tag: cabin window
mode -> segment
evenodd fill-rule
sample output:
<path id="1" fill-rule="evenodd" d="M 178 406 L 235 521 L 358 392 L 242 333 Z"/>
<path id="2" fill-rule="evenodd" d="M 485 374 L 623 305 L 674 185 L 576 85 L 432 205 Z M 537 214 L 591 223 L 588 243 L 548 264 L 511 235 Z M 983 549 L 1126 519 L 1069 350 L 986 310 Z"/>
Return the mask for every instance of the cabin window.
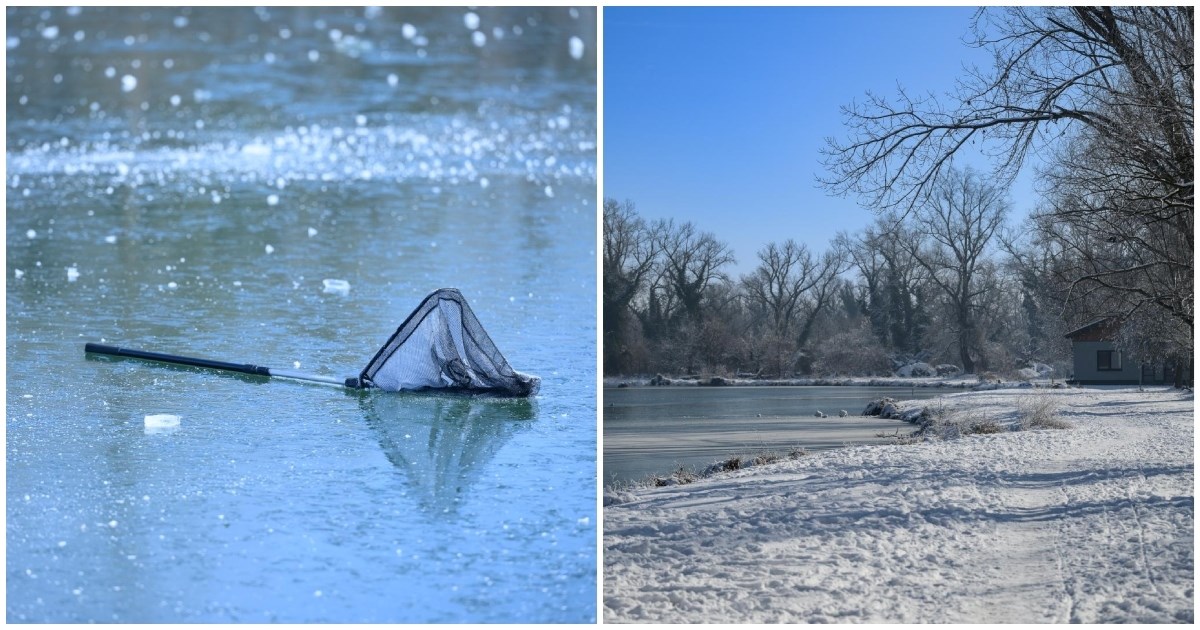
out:
<path id="1" fill-rule="evenodd" d="M 1101 350 L 1097 352 L 1097 369 L 1100 371 L 1117 371 L 1121 370 L 1121 360 L 1119 351 L 1113 350 Z"/>

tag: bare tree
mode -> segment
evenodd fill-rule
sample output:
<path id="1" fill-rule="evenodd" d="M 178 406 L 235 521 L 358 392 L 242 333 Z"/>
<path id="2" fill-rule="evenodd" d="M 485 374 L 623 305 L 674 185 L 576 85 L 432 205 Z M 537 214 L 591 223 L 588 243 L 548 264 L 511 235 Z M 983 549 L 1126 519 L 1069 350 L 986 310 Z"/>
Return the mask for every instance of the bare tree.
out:
<path id="1" fill-rule="evenodd" d="M 960 361 L 965 372 L 974 372 L 980 359 L 985 360 L 978 366 L 986 369 L 986 361 L 980 353 L 982 339 L 979 327 L 979 299 L 990 288 L 979 279 L 990 242 L 1003 222 L 1008 205 L 1002 189 L 985 181 L 972 171 L 949 170 L 940 179 L 935 190 L 917 210 L 914 216 L 914 230 L 924 238 L 924 243 L 909 243 L 910 251 L 914 259 L 928 271 L 929 278 L 945 297 L 957 341 Z"/>
<path id="2" fill-rule="evenodd" d="M 803 325 L 798 319 L 804 299 L 813 298 L 817 311 L 829 301 L 831 284 L 842 270 L 843 258 L 832 251 L 823 256 L 816 256 L 804 245 L 789 239 L 781 245 L 771 242 L 758 253 L 760 263 L 754 271 L 742 279 L 743 288 L 751 303 L 760 307 L 768 314 L 772 330 L 783 337 L 789 335 L 794 327 Z"/>
<path id="3" fill-rule="evenodd" d="M 736 261 L 728 244 L 718 240 L 712 233 L 699 231 L 691 221 L 676 225 L 672 219 L 660 232 L 659 243 L 663 259 L 662 279 L 665 287 L 677 297 L 684 317 L 697 324 L 703 320 L 702 303 L 706 291 L 715 280 L 727 279 L 721 268 Z"/>
<path id="4" fill-rule="evenodd" d="M 742 278 L 742 286 L 750 308 L 762 312 L 767 320 L 765 341 L 762 353 L 771 357 L 771 369 L 779 374 L 795 363 L 795 352 L 806 344 L 818 316 L 833 300 L 839 274 L 844 270 L 845 256 L 837 246 L 823 255 L 815 255 L 804 245 L 789 239 L 781 245 L 771 242 L 758 253 L 760 263 L 754 271 Z"/>
<path id="5" fill-rule="evenodd" d="M 603 324 L 605 348 L 605 371 L 618 372 L 626 368 L 621 359 L 626 341 L 624 333 L 631 303 L 646 287 L 656 266 L 659 253 L 661 222 L 648 223 L 637 214 L 633 202 L 627 201 L 622 204 L 613 199 L 606 199 L 603 208 Z"/>
<path id="6" fill-rule="evenodd" d="M 842 108 L 851 137 L 844 141 L 829 138 L 824 153 L 828 175 L 820 181 L 832 192 L 860 194 L 872 206 L 913 209 L 936 191 L 938 178 L 951 166 L 952 157 L 974 144 L 996 159 L 991 181 L 1007 185 L 1031 153 L 1039 152 L 1077 127 L 1127 148 L 1147 175 L 1160 184 L 1165 200 L 1191 208 L 1193 197 L 1193 58 L 1193 7 L 1017 7 L 982 9 L 972 23 L 973 45 L 988 50 L 995 60 L 990 70 L 969 69 L 953 95 L 912 95 L 902 87 L 894 101 L 868 93 L 866 102 Z M 1150 126 L 1131 126 L 1117 112 L 1134 112 Z"/>

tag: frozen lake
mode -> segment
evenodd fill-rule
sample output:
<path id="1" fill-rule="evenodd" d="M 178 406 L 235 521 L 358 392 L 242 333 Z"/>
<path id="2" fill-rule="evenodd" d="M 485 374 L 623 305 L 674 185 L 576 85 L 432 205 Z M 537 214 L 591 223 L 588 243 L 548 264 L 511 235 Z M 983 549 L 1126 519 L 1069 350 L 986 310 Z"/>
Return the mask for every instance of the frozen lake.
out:
<path id="1" fill-rule="evenodd" d="M 596 207 L 595 18 L 593 9 L 77 9 L 7 9 L 7 488 L 7 622 L 592 622 L 596 617 L 595 244 Z M 89 341 L 345 377 L 356 375 L 424 296 L 439 287 L 458 287 L 513 368 L 542 377 L 541 395 L 528 401 L 374 393 L 84 356 Z M 143 418 L 157 413 L 180 416 L 178 427 L 147 428 Z"/>
<path id="2" fill-rule="evenodd" d="M 827 387 L 734 386 L 730 387 L 637 387 L 604 389 L 604 483 L 635 481 L 654 474 L 665 475 L 682 466 L 700 471 L 709 464 L 735 455 L 785 451 L 794 446 L 811 451 L 839 447 L 848 443 L 887 443 L 889 439 L 876 437 L 878 433 L 911 432 L 913 426 L 899 421 L 859 416 L 869 401 L 885 397 L 902 400 L 931 399 L 956 390 L 924 388 L 839 386 Z M 814 417 L 817 409 L 829 415 L 825 418 Z M 837 416 L 842 408 L 850 415 L 844 419 Z"/>

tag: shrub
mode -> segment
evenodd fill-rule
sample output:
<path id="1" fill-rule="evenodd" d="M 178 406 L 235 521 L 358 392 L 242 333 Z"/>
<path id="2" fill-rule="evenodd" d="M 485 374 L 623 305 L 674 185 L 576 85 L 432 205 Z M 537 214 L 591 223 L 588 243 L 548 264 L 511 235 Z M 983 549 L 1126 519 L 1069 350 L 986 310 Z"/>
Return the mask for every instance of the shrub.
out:
<path id="1" fill-rule="evenodd" d="M 1059 409 L 1061 405 L 1058 399 L 1052 395 L 1040 392 L 1021 397 L 1017 402 L 1017 409 L 1018 425 L 1021 430 L 1042 429 L 1067 429 L 1073 426 L 1069 423 L 1057 417 Z"/>

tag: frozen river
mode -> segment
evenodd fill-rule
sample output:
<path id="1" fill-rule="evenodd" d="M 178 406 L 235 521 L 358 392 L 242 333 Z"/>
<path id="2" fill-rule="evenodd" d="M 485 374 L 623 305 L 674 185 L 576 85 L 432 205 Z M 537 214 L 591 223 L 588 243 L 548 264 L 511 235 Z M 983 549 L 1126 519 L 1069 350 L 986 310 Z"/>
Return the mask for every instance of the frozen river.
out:
<path id="1" fill-rule="evenodd" d="M 596 616 L 595 254 L 596 196 L 594 9 L 7 9 L 7 418 L 7 621 L 12 622 L 591 622 Z M 87 341 L 344 376 L 356 375 L 423 296 L 440 287 L 458 287 L 513 368 L 542 377 L 542 394 L 530 401 L 368 393 L 84 356 Z M 179 427 L 151 430 L 143 421 L 150 414 L 178 415 Z M 326 280 L 345 280 L 349 291 L 326 292 Z"/>
<path id="2" fill-rule="evenodd" d="M 732 387 L 653 387 L 605 388 L 604 393 L 604 483 L 636 481 L 651 475 L 666 475 L 681 467 L 700 470 L 715 461 L 734 456 L 769 452 L 782 453 L 795 446 L 811 451 L 838 447 L 848 443 L 884 443 L 890 440 L 877 437 L 878 433 L 912 432 L 913 426 L 898 421 L 859 416 L 869 401 L 885 397 L 903 400 L 930 399 L 954 390 L 921 388 L 837 386 L 829 387 L 736 386 Z M 848 417 L 838 417 L 839 410 L 847 410 Z M 814 417 L 818 409 L 829 417 Z"/>

